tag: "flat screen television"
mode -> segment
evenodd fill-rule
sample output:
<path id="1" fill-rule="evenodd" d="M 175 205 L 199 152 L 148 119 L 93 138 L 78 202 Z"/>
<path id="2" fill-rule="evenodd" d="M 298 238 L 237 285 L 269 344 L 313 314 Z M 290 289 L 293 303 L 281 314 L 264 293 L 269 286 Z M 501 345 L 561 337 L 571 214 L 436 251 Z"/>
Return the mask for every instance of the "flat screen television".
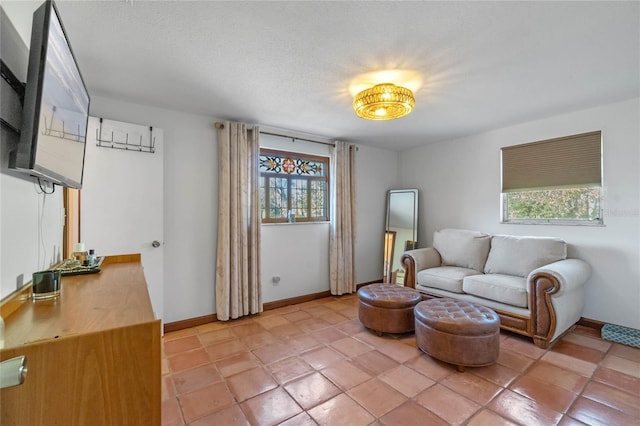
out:
<path id="1" fill-rule="evenodd" d="M 90 98 L 54 1 L 48 0 L 34 12 L 24 102 L 22 113 L 22 122 L 20 138 L 15 151 L 10 155 L 9 167 L 54 184 L 79 189 L 82 185 Z"/>

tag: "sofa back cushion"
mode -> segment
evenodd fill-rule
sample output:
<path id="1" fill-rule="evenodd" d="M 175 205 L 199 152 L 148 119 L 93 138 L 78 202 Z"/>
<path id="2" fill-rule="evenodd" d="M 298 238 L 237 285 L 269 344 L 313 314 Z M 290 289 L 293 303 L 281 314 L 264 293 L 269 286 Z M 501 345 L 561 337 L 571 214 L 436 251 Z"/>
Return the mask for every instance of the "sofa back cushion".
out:
<path id="1" fill-rule="evenodd" d="M 539 237 L 504 235 L 494 235 L 491 240 L 491 248 L 483 271 L 488 274 L 503 274 L 527 277 L 531 271 L 540 267 L 566 258 L 567 254 L 566 244 L 563 240 L 552 237 Z"/>
<path id="2" fill-rule="evenodd" d="M 490 249 L 491 236 L 488 234 L 474 231 L 457 229 L 444 229 L 434 232 L 433 247 L 439 252 L 442 260 L 442 266 L 454 266 L 471 269 L 482 272 Z"/>

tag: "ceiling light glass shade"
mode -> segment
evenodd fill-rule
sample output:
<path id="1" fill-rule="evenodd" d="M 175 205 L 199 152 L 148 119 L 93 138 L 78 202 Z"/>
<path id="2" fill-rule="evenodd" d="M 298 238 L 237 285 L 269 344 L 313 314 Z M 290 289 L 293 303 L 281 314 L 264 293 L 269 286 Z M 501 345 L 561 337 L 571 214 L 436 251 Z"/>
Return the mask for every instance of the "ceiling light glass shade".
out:
<path id="1" fill-rule="evenodd" d="M 410 113 L 413 109 L 415 105 L 415 99 L 412 91 L 406 88 L 389 83 L 383 83 L 364 90 L 356 95 L 353 104 L 356 114 L 360 117 L 371 120 L 389 120 L 402 117 Z"/>

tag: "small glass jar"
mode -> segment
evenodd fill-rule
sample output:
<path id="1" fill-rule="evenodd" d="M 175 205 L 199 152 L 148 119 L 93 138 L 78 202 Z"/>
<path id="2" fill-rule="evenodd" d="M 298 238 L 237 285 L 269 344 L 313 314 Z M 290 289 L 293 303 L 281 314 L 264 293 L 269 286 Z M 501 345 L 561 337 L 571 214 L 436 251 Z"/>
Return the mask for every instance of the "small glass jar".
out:
<path id="1" fill-rule="evenodd" d="M 48 271 L 33 272 L 32 277 L 32 289 L 34 301 L 44 299 L 54 298 L 60 294 L 60 290 L 61 274 L 59 270 L 50 270 Z"/>
<path id="2" fill-rule="evenodd" d="M 87 266 L 91 267 L 95 265 L 96 263 L 96 258 L 94 249 L 90 249 L 87 258 Z"/>

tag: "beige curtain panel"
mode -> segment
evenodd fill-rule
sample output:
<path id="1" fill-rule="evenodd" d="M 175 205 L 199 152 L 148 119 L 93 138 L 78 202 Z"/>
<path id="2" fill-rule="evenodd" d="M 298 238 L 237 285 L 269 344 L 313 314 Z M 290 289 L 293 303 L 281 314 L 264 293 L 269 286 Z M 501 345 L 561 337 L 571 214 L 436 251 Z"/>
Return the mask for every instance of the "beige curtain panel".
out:
<path id="1" fill-rule="evenodd" d="M 241 123 L 224 122 L 215 124 L 218 128 L 219 198 L 216 274 L 216 311 L 218 319 L 224 321 L 263 311 L 260 276 L 260 217 L 258 164 L 259 148 L 259 131 L 256 125 L 251 130 Z"/>
<path id="2" fill-rule="evenodd" d="M 596 186 L 601 185 L 601 176 L 602 140 L 600 131 L 547 140 L 502 148 L 502 192 L 522 191 L 539 189 L 566 188 L 591 185 Z"/>
<path id="3" fill-rule="evenodd" d="M 330 233 L 330 286 L 331 294 L 336 295 L 356 292 L 354 260 L 355 256 L 355 231 L 356 227 L 355 214 L 355 158 L 356 146 L 338 141 L 331 152 L 331 168 L 332 172 L 331 185 L 332 203 Z"/>

